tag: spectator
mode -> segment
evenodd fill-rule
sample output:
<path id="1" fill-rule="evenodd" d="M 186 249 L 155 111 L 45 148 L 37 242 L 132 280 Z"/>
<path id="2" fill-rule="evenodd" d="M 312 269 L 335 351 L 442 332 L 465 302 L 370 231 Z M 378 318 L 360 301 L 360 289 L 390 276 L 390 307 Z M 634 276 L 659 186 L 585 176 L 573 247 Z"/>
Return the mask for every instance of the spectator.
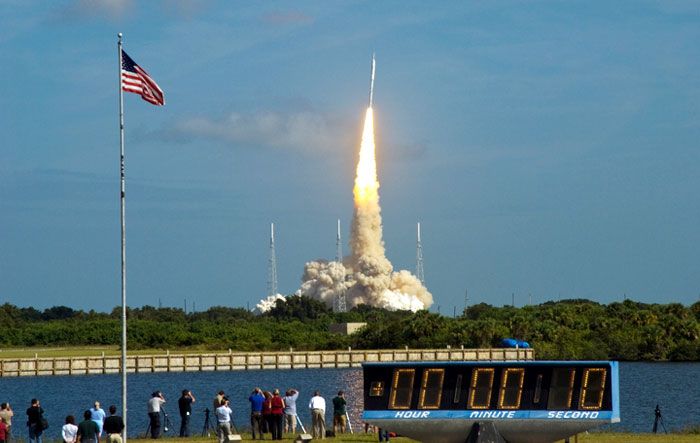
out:
<path id="1" fill-rule="evenodd" d="M 296 401 L 299 395 L 298 391 L 294 389 L 289 389 L 283 399 L 285 404 L 284 415 L 285 413 L 285 421 L 284 432 L 296 433 L 296 420 L 297 414 L 296 405 Z"/>
<path id="2" fill-rule="evenodd" d="M 44 410 L 41 408 L 39 399 L 31 399 L 31 406 L 25 411 L 28 418 L 27 422 L 29 438 L 29 443 L 35 442 L 36 443 L 42 443 L 42 435 L 44 428 L 44 421 L 43 416 Z"/>
<path id="3" fill-rule="evenodd" d="M 90 410 L 86 410 L 84 413 L 84 420 L 78 426 L 76 443 L 99 443 L 100 439 L 99 428 L 96 422 L 91 419 L 92 414 Z"/>
<path id="4" fill-rule="evenodd" d="M 390 440 L 390 436 L 389 431 L 385 430 L 381 428 L 378 428 L 378 434 L 379 440 L 380 442 L 384 441 L 389 442 Z"/>
<path id="5" fill-rule="evenodd" d="M 182 391 L 182 395 L 178 401 L 179 412 L 181 418 L 180 437 L 190 437 L 189 425 L 191 414 L 192 409 L 192 405 L 196 400 L 194 396 L 190 390 L 186 389 Z"/>
<path id="6" fill-rule="evenodd" d="M 263 427 L 261 431 L 263 434 L 268 432 L 272 432 L 272 420 L 273 418 L 271 414 L 271 402 L 272 394 L 268 391 L 262 391 L 265 398 L 263 405 L 262 413 L 263 419 Z"/>
<path id="7" fill-rule="evenodd" d="M 282 440 L 282 435 L 284 416 L 284 410 L 285 406 L 284 401 L 280 396 L 279 389 L 275 389 L 270 400 L 271 412 L 271 430 L 273 440 Z"/>
<path id="8" fill-rule="evenodd" d="M 309 403 L 309 409 L 311 410 L 312 422 L 312 434 L 314 439 L 325 439 L 325 417 L 326 403 L 324 398 L 320 396 L 319 391 L 315 391 L 314 394 Z"/>
<path id="9" fill-rule="evenodd" d="M 4 419 L 7 428 L 6 433 L 6 442 L 9 442 L 11 437 L 12 431 L 12 417 L 15 415 L 9 403 L 5 402 L 5 403 L 0 404 L 0 419 Z"/>
<path id="10" fill-rule="evenodd" d="M 109 443 L 122 443 L 122 436 L 121 434 L 125 426 L 123 419 L 121 416 L 116 415 L 117 409 L 115 405 L 110 405 L 109 410 L 110 416 L 105 419 L 104 424 L 104 430 L 107 434 Z"/>
<path id="11" fill-rule="evenodd" d="M 346 418 L 346 401 L 344 397 L 344 391 L 340 390 L 337 395 L 337 396 L 332 399 L 333 405 L 333 429 L 335 434 L 344 434 L 346 431 L 346 427 L 347 423 Z"/>
<path id="12" fill-rule="evenodd" d="M 65 419 L 65 423 L 62 428 L 62 436 L 64 443 L 75 443 L 77 439 L 78 426 L 75 425 L 75 419 L 73 415 L 68 415 Z"/>
<path id="13" fill-rule="evenodd" d="M 229 400 L 225 396 L 222 400 L 222 405 L 215 410 L 215 414 L 218 422 L 217 433 L 219 439 L 219 443 L 223 443 L 228 441 L 228 437 L 231 433 L 231 419 L 232 411 L 229 406 Z"/>
<path id="14" fill-rule="evenodd" d="M 0 418 L 0 443 L 6 443 L 7 435 L 7 428 L 6 423 L 4 418 Z"/>
<path id="15" fill-rule="evenodd" d="M 252 439 L 256 439 L 256 433 L 259 439 L 263 439 L 263 419 L 262 414 L 263 404 L 265 399 L 260 388 L 256 387 L 248 398 L 251 404 L 251 414 L 250 419 L 252 431 Z"/>
<path id="16" fill-rule="evenodd" d="M 100 404 L 99 400 L 94 402 L 94 407 L 90 409 L 91 415 L 91 419 L 98 425 L 100 437 L 102 434 L 103 425 L 106 414 L 103 409 L 100 408 Z"/>
<path id="17" fill-rule="evenodd" d="M 214 411 L 223 404 L 223 400 L 225 396 L 225 392 L 222 390 L 220 390 L 213 400 L 213 407 Z"/>
<path id="18" fill-rule="evenodd" d="M 160 437 L 161 429 L 161 425 L 160 418 L 161 406 L 166 402 L 163 395 L 160 391 L 156 391 L 152 394 L 152 398 L 148 402 L 148 413 L 150 422 L 149 423 L 151 435 L 151 439 L 156 439 Z"/>

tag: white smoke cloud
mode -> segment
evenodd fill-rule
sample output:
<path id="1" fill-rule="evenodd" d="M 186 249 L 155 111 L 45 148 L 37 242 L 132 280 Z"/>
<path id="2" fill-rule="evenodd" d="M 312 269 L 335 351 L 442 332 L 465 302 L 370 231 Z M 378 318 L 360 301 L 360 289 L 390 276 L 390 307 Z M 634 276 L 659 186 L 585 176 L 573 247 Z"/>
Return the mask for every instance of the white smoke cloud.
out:
<path id="1" fill-rule="evenodd" d="M 405 270 L 394 272 L 392 265 L 385 255 L 384 243 L 382 239 L 382 223 L 378 192 L 379 184 L 376 175 L 376 160 L 374 141 L 372 108 L 368 108 L 363 133 L 354 191 L 355 199 L 355 207 L 351 227 L 350 244 L 351 254 L 343 259 L 343 263 L 320 261 L 307 263 L 302 279 L 302 285 L 296 294 L 311 296 L 333 307 L 333 300 L 340 294 L 345 294 L 346 307 L 350 309 L 360 304 L 364 304 L 392 310 L 409 310 L 416 311 L 429 307 L 433 301 L 432 296 L 419 280 L 409 272 Z"/>
<path id="2" fill-rule="evenodd" d="M 393 272 L 391 263 L 384 257 L 363 256 L 354 268 L 338 262 L 322 260 L 308 262 L 305 266 L 301 287 L 297 290 L 296 295 L 305 295 L 323 302 L 331 308 L 336 295 L 345 293 L 347 308 L 351 309 L 357 305 L 364 304 L 391 310 L 407 310 L 416 311 L 425 309 L 432 304 L 432 296 L 416 277 L 408 271 L 404 270 Z M 351 259 L 347 256 L 346 261 Z"/>
<path id="3" fill-rule="evenodd" d="M 179 122 L 174 129 L 177 134 L 189 137 L 200 137 L 218 140 L 237 145 L 261 146 L 266 148 L 279 149 L 290 149 L 298 151 L 314 153 L 332 150 L 338 148 L 338 140 L 342 140 L 347 132 L 340 120 L 329 115 L 313 111 L 296 111 L 290 112 L 263 111 L 249 114 L 234 112 L 221 119 L 213 119 L 201 117 L 193 118 Z"/>
<path id="4" fill-rule="evenodd" d="M 274 294 L 276 295 L 271 295 L 266 298 L 261 300 L 256 306 L 255 312 L 260 314 L 265 313 L 271 310 L 276 304 L 277 300 L 286 300 L 282 294 Z"/>
<path id="5" fill-rule="evenodd" d="M 346 308 L 350 309 L 361 304 L 393 310 L 409 310 L 416 311 L 428 308 L 433 302 L 432 296 L 419 279 L 406 270 L 394 271 L 392 265 L 385 255 L 384 243 L 382 239 L 382 222 L 378 191 L 379 183 L 377 179 L 372 108 L 368 108 L 363 132 L 354 190 L 355 206 L 351 227 L 350 244 L 351 254 L 344 258 L 343 262 L 319 260 L 306 263 L 300 288 L 296 291 L 296 295 L 304 295 L 323 302 L 330 307 L 334 306 L 335 299 L 340 295 L 345 295 Z"/>

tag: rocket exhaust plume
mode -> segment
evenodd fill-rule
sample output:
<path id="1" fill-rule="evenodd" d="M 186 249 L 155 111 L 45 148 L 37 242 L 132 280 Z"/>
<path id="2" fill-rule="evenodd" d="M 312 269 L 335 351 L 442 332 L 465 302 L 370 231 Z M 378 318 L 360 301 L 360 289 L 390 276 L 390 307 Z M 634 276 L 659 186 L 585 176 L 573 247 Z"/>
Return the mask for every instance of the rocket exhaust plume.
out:
<path id="1" fill-rule="evenodd" d="M 307 263 L 302 278 L 302 286 L 295 294 L 311 296 L 333 307 L 333 301 L 341 292 L 345 294 L 348 308 L 363 304 L 394 310 L 411 310 L 415 311 L 428 308 L 433 302 L 432 296 L 417 277 L 405 270 L 394 272 L 392 265 L 386 257 L 382 235 L 381 209 L 379 203 L 379 184 L 377 173 L 373 120 L 373 99 L 376 61 L 373 54 L 371 67 L 369 105 L 366 112 L 353 191 L 354 197 L 354 209 L 350 240 L 350 255 L 344 258 L 343 262 L 319 260 Z"/>

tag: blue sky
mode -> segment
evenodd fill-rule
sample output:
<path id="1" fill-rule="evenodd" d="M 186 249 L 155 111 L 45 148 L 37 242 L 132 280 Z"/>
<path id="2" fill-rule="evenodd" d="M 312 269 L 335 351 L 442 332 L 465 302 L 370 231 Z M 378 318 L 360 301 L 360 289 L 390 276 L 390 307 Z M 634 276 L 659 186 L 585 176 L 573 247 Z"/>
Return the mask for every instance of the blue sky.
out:
<path id="1" fill-rule="evenodd" d="M 415 269 L 415 223 L 421 220 L 426 282 L 443 314 L 463 307 L 466 288 L 471 302 L 508 303 L 515 292 L 516 304 L 579 297 L 608 302 L 626 297 L 647 302 L 696 302 L 700 294 L 700 152 L 700 3 L 691 1 L 549 2 L 244 2 L 87 0 L 47 2 L 6 0 L 0 3 L 0 52 L 5 55 L 0 81 L 0 301 L 39 308 L 60 304 L 86 309 L 109 310 L 120 303 L 116 33 L 124 32 L 124 49 L 157 80 L 166 93 L 166 107 L 155 108 L 131 93 L 126 95 L 127 249 L 129 304 L 178 306 L 195 301 L 198 310 L 212 305 L 253 306 L 266 292 L 269 222 L 275 221 L 280 292 L 297 290 L 305 261 L 335 255 L 335 220 L 340 217 L 346 239 L 352 211 L 352 182 L 367 94 L 370 56 L 377 53 L 375 107 L 381 199 L 387 255 L 397 269 Z"/>

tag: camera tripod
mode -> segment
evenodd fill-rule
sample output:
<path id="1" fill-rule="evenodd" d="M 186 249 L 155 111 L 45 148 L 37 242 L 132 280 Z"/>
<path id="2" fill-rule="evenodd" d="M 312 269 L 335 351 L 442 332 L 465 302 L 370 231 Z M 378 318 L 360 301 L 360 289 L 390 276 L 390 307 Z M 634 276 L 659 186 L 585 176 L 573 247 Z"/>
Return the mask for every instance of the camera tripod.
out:
<path id="1" fill-rule="evenodd" d="M 667 435 L 667 432 L 662 416 L 660 409 L 658 404 L 657 404 L 654 413 L 655 411 L 655 418 L 652 432 L 656 434 L 658 429 L 658 426 L 660 423 L 663 430 Z"/>
<path id="2" fill-rule="evenodd" d="M 205 415 L 205 419 L 203 428 L 202 432 L 202 436 L 205 436 L 210 437 L 210 432 L 214 432 L 216 435 L 216 429 L 210 418 L 210 412 L 211 412 L 207 407 L 204 411 Z"/>

